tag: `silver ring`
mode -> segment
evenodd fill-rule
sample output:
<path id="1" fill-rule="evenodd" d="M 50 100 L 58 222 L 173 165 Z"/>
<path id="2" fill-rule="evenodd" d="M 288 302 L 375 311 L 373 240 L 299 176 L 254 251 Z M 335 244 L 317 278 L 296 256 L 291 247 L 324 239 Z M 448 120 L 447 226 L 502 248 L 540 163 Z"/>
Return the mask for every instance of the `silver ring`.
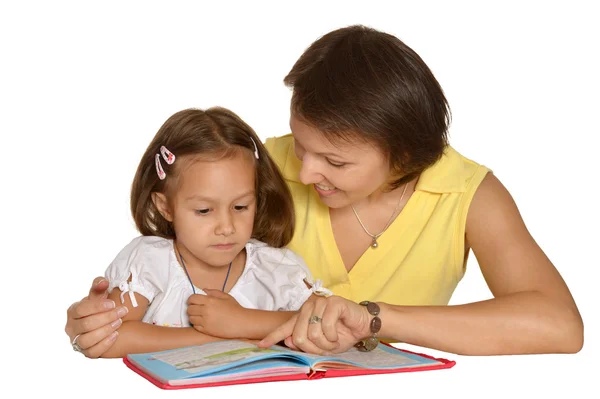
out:
<path id="1" fill-rule="evenodd" d="M 82 353 L 83 351 L 83 350 L 80 346 L 77 341 L 79 337 L 82 334 L 79 334 L 75 336 L 71 343 L 74 351 Z"/>
<path id="2" fill-rule="evenodd" d="M 322 318 L 318 316 L 311 316 L 309 319 L 309 324 L 316 324 L 322 321 Z"/>

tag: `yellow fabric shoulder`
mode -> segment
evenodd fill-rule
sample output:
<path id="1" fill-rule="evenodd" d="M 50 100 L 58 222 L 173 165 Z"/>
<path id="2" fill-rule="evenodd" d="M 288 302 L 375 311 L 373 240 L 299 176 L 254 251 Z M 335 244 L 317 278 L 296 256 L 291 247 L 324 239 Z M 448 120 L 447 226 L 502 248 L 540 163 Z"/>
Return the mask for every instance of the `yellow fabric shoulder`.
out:
<path id="1" fill-rule="evenodd" d="M 490 169 L 463 156 L 449 146 L 440 160 L 421 174 L 414 193 L 400 214 L 378 241 L 379 245 L 377 249 L 368 248 L 348 273 L 337 248 L 331 227 L 328 208 L 322 203 L 312 186 L 304 186 L 298 179 L 301 163 L 294 154 L 293 137 L 289 135 L 266 139 L 266 147 L 279 167 L 291 190 L 294 200 L 296 219 L 296 232 L 288 247 L 304 258 L 315 279 L 322 279 L 323 285 L 335 293 L 354 301 L 370 300 L 402 305 L 446 305 L 464 274 L 466 262 L 464 237 L 467 212 L 475 191 Z"/>

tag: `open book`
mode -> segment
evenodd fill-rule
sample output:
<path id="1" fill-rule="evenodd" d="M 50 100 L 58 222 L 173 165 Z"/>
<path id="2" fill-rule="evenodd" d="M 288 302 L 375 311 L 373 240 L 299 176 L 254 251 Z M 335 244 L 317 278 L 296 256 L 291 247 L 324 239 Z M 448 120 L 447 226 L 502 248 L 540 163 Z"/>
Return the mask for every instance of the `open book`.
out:
<path id="1" fill-rule="evenodd" d="M 296 351 L 277 345 L 270 348 L 260 348 L 252 344 L 235 340 L 228 340 L 158 352 L 128 355 L 123 360 L 127 366 L 157 386 L 164 389 L 176 389 L 290 380 L 302 380 L 370 374 L 392 373 L 450 368 L 455 362 L 399 349 L 387 344 L 381 343 L 372 352 L 361 352 L 353 348 L 344 353 L 328 356 L 319 356 Z"/>

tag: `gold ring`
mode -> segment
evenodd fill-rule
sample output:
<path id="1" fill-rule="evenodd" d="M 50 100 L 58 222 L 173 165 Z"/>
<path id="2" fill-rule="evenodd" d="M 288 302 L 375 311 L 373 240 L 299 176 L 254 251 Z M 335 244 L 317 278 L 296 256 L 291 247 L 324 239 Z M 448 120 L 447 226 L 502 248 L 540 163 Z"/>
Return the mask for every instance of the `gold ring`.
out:
<path id="1" fill-rule="evenodd" d="M 322 321 L 322 318 L 318 316 L 311 316 L 309 319 L 309 324 L 314 324 L 318 323 Z"/>

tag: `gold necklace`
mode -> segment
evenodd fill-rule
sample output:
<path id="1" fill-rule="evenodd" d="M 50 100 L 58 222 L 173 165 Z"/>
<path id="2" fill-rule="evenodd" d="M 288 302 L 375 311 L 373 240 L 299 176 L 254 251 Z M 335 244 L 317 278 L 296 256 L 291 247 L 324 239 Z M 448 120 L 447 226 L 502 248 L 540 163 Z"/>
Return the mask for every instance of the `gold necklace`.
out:
<path id="1" fill-rule="evenodd" d="M 365 232 L 372 238 L 372 242 L 370 246 L 373 248 L 377 248 L 378 246 L 377 239 L 385 232 L 392 222 L 396 213 L 405 194 L 407 187 L 407 183 L 405 183 L 403 192 L 388 222 L 382 231 L 378 234 L 374 234 L 370 233 L 364 225 L 356 211 L 353 205 L 351 203 L 351 207 L 357 219 Z"/>

